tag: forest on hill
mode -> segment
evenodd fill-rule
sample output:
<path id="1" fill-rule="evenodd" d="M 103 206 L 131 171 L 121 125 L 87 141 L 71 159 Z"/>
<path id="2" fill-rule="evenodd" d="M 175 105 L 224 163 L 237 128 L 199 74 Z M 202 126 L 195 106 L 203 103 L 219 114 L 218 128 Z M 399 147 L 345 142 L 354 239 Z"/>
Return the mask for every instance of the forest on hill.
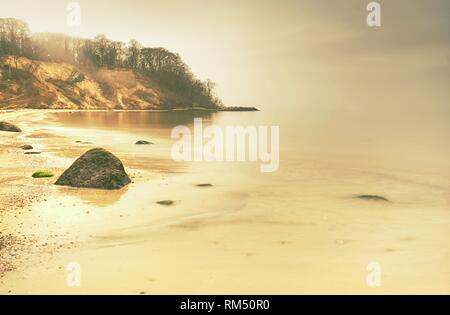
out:
<path id="1" fill-rule="evenodd" d="M 31 33 L 27 24 L 17 19 L 9 18 L 0 18 L 0 62 L 2 66 L 0 81 L 0 94 L 8 88 L 19 93 L 26 87 L 37 89 L 37 84 L 31 83 L 30 78 L 38 72 L 38 68 L 54 63 L 68 64 L 72 66 L 69 74 L 64 76 L 64 80 L 48 75 L 40 85 L 41 89 L 33 93 L 39 95 L 43 94 L 42 87 L 50 82 L 53 88 L 69 99 L 79 99 L 73 104 L 82 103 L 86 88 L 82 91 L 80 86 L 73 86 L 86 80 L 88 76 L 99 85 L 102 96 L 114 103 L 117 97 L 116 93 L 117 85 L 111 84 L 111 77 L 118 76 L 118 82 L 124 76 L 129 77 L 131 72 L 133 77 L 140 85 L 128 90 L 126 97 L 120 96 L 121 105 L 117 108 L 146 109 L 162 108 L 160 109 L 199 107 L 214 109 L 222 107 L 222 102 L 214 93 L 215 84 L 210 80 L 202 81 L 196 78 L 189 67 L 184 63 L 179 54 L 174 53 L 164 48 L 151 48 L 142 46 L 138 41 L 132 40 L 128 43 L 110 40 L 105 35 L 99 35 L 93 39 L 76 38 L 64 34 L 48 33 Z M 53 107 L 46 102 L 40 105 L 30 107 Z M 4 105 L 8 103 L 11 95 L 3 97 Z M 13 89 L 7 82 L 12 80 L 17 86 Z M 158 101 L 151 101 L 145 106 L 146 101 L 151 96 Z M 107 71 L 110 81 L 101 79 L 104 75 Z M 62 98 L 56 95 L 53 99 Z M 135 100 L 127 103 L 127 99 Z M 97 103 L 101 103 L 100 97 Z M 24 85 L 26 80 L 28 85 Z"/>

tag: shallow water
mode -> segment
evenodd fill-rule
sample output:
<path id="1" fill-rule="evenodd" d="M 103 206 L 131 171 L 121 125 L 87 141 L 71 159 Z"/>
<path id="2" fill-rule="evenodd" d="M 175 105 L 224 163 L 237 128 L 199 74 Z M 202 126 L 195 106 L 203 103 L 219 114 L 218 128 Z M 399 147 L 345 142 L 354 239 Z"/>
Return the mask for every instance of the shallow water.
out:
<path id="1" fill-rule="evenodd" d="M 33 268 L 21 282 L 13 276 L 18 291 L 71 292 L 178 293 L 365 293 L 450 292 L 450 226 L 448 148 L 435 139 L 435 143 L 429 143 L 434 133 L 424 134 L 421 141 L 412 141 L 408 126 L 388 125 L 374 137 L 372 125 L 330 122 L 324 126 L 321 122 L 298 117 L 283 118 L 275 113 L 143 112 L 75 112 L 53 114 L 54 123 L 46 128 L 71 140 L 67 143 L 85 149 L 96 146 L 105 147 L 118 155 L 130 171 L 143 170 L 149 174 L 149 180 L 138 181 L 121 191 L 109 194 L 58 188 L 58 197 L 35 206 L 33 214 L 48 222 L 55 222 L 58 231 L 76 233 L 83 245 L 76 250 L 62 253 L 49 264 L 38 279 Z M 280 125 L 280 169 L 273 173 L 261 173 L 257 162 L 176 162 L 171 159 L 170 150 L 174 140 L 169 137 L 172 128 L 180 124 L 192 127 L 194 117 L 202 117 L 205 123 L 219 125 Z M 68 288 L 64 282 L 65 270 L 54 271 L 71 261 L 78 261 L 83 269 L 83 285 L 79 288 Z M 381 287 L 367 286 L 367 265 L 376 261 L 381 267 Z M 359 194 L 381 195 L 390 200 L 386 202 L 354 199 Z M 175 200 L 175 205 L 170 207 L 157 205 L 156 200 Z M 61 143 L 45 143 L 47 147 L 57 153 L 61 150 Z M 142 139 L 156 143 L 149 146 L 135 146 L 135 142 Z M 403 136 L 392 137 L 392 129 L 403 130 Z M 85 145 L 74 144 L 76 140 L 90 143 Z M 196 187 L 209 182 L 213 187 Z M 90 216 L 85 215 L 86 207 L 90 208 Z M 423 147 L 434 152 L 423 153 Z"/>

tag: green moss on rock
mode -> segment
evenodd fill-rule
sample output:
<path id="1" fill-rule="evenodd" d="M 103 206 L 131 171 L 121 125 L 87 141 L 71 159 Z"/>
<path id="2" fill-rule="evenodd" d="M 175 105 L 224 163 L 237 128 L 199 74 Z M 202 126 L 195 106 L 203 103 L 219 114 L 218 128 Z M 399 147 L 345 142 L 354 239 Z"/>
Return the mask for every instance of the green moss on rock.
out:
<path id="1" fill-rule="evenodd" d="M 32 177 L 35 178 L 46 178 L 53 177 L 54 175 L 53 173 L 49 171 L 41 170 L 42 171 L 37 171 L 34 173 L 33 173 Z"/>
<path id="2" fill-rule="evenodd" d="M 101 148 L 96 148 L 88 151 L 74 162 L 60 177 L 55 184 L 65 186 L 102 189 L 109 190 L 120 189 L 132 182 L 126 172 L 122 163 L 118 158 L 111 153 Z"/>

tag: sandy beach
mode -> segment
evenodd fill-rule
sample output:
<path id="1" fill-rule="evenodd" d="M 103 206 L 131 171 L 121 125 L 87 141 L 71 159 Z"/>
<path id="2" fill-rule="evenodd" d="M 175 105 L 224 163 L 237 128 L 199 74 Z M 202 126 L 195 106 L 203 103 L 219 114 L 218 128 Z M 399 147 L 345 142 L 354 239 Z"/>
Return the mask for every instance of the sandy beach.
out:
<path id="1" fill-rule="evenodd" d="M 70 134 L 63 134 L 47 129 L 44 122 L 52 112 L 25 110 L 11 112 L 5 111 L 0 114 L 2 119 L 14 121 L 21 125 L 26 131 L 19 134 L 6 132 L 0 133 L 1 141 L 1 183 L 0 194 L 1 198 L 0 213 L 1 222 L 0 247 L 2 258 L 0 265 L 0 275 L 3 276 L 9 271 L 20 273 L 22 269 L 30 264 L 42 264 L 56 253 L 75 248 L 90 235 L 81 232 L 77 226 L 67 226 L 68 217 L 81 213 L 87 216 L 90 212 L 85 203 L 90 203 L 98 207 L 105 207 L 118 201 L 125 192 L 126 188 L 120 191 L 107 191 L 83 189 L 57 188 L 53 185 L 56 179 L 72 161 L 86 151 L 88 147 L 94 144 L 75 139 Z M 135 184 L 157 177 L 161 178 L 161 174 L 169 174 L 176 171 L 156 158 L 152 162 L 153 175 L 142 166 L 146 159 L 137 161 L 137 166 L 127 168 Z M 57 177 L 37 180 L 30 177 L 34 172 L 42 169 L 49 170 L 55 173 Z M 43 209 L 55 209 L 63 216 L 47 217 L 48 213 L 35 213 L 36 208 L 40 208 L 39 204 L 43 204 Z M 19 148 L 25 144 L 33 145 L 33 150 L 25 151 Z M 71 213 L 63 214 L 64 204 L 71 208 Z M 40 154 L 25 154 L 26 151 Z M 15 292 L 9 289 L 4 292 Z M 128 163 L 134 166 L 132 162 Z"/>
<path id="2" fill-rule="evenodd" d="M 296 295 L 395 295 L 450 294 L 450 0 L 344 1 L 285 0 L 281 1 L 158 1 L 97 1 L 16 0 L 3 4 L 0 16 L 0 295 L 147 295 L 152 312 L 158 305 L 179 310 L 277 309 L 287 307 L 302 310 Z M 295 295 L 287 301 L 242 299 L 238 296 Z M 160 295 L 186 295 L 187 304 L 176 298 L 160 299 Z M 224 302 L 217 295 L 232 295 L 237 297 Z M 271 304 L 260 308 L 259 302 Z"/>
<path id="3" fill-rule="evenodd" d="M 239 173 L 235 164 L 203 164 L 188 165 L 171 161 L 169 153 L 171 142 L 165 131 L 150 134 L 95 127 L 78 128 L 58 121 L 50 111 L 1 112 L 0 120 L 13 121 L 23 129 L 22 133 L 0 132 L 0 254 L 0 293 L 45 293 L 79 294 L 86 293 L 163 294 L 205 294 L 358 293 L 368 294 L 391 293 L 450 293 L 450 245 L 448 235 L 450 220 L 447 177 L 435 175 L 426 177 L 400 171 L 387 173 L 368 170 L 303 155 L 301 164 L 284 164 L 280 172 L 268 175 L 259 174 L 253 165 L 239 166 Z M 67 188 L 53 185 L 56 179 L 78 156 L 93 147 L 102 147 L 114 153 L 122 160 L 133 183 L 119 191 Z M 380 287 L 367 286 L 367 265 L 373 260 L 382 265 L 383 282 Z M 364 192 L 387 193 L 392 202 L 380 203 L 354 199 L 352 194 Z M 71 262 L 81 265 L 81 286 L 69 286 L 66 282 Z M 30 174 L 41 169 L 53 171 L 55 178 L 33 179 Z M 25 155 L 19 146 L 31 144 L 39 155 Z M 141 139 L 154 141 L 156 146 L 137 147 L 134 142 Z M 175 204 L 169 207 L 157 204 L 158 200 L 174 200 Z M 213 187 L 197 187 L 210 182 Z"/>

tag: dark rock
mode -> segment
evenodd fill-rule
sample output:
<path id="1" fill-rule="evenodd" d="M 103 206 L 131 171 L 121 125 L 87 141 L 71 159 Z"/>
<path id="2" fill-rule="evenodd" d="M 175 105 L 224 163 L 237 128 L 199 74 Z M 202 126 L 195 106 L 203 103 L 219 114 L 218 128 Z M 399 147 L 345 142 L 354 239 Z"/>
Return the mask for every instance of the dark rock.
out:
<path id="1" fill-rule="evenodd" d="M 20 148 L 23 150 L 31 150 L 34 148 L 30 145 L 22 145 Z"/>
<path id="2" fill-rule="evenodd" d="M 21 132 L 22 130 L 18 127 L 10 123 L 2 121 L 0 121 L 0 131 L 15 132 Z"/>
<path id="3" fill-rule="evenodd" d="M 175 202 L 171 200 L 163 200 L 161 201 L 157 201 L 157 204 L 168 206 L 173 205 Z"/>
<path id="4" fill-rule="evenodd" d="M 136 145 L 150 145 L 154 143 L 151 142 L 143 140 L 140 140 L 136 142 Z"/>
<path id="5" fill-rule="evenodd" d="M 358 199 L 360 199 L 374 201 L 380 201 L 387 202 L 390 201 L 386 198 L 382 196 L 376 195 L 358 195 L 354 197 Z"/>
<path id="6" fill-rule="evenodd" d="M 198 184 L 195 186 L 204 188 L 209 187 L 213 187 L 213 185 L 211 184 L 206 183 L 204 184 Z"/>
<path id="7" fill-rule="evenodd" d="M 122 163 L 118 158 L 111 153 L 101 148 L 96 148 L 88 151 L 74 162 L 71 167 L 62 174 L 55 184 L 65 186 L 89 188 L 105 189 L 107 190 L 120 189 L 132 182 L 126 172 Z"/>
<path id="8" fill-rule="evenodd" d="M 258 111 L 260 110 L 254 107 L 244 107 L 236 106 L 234 107 L 225 107 L 220 109 L 220 111 L 238 112 Z"/>
<path id="9" fill-rule="evenodd" d="M 40 152 L 26 152 L 23 154 L 30 155 L 38 155 L 42 153 Z"/>

